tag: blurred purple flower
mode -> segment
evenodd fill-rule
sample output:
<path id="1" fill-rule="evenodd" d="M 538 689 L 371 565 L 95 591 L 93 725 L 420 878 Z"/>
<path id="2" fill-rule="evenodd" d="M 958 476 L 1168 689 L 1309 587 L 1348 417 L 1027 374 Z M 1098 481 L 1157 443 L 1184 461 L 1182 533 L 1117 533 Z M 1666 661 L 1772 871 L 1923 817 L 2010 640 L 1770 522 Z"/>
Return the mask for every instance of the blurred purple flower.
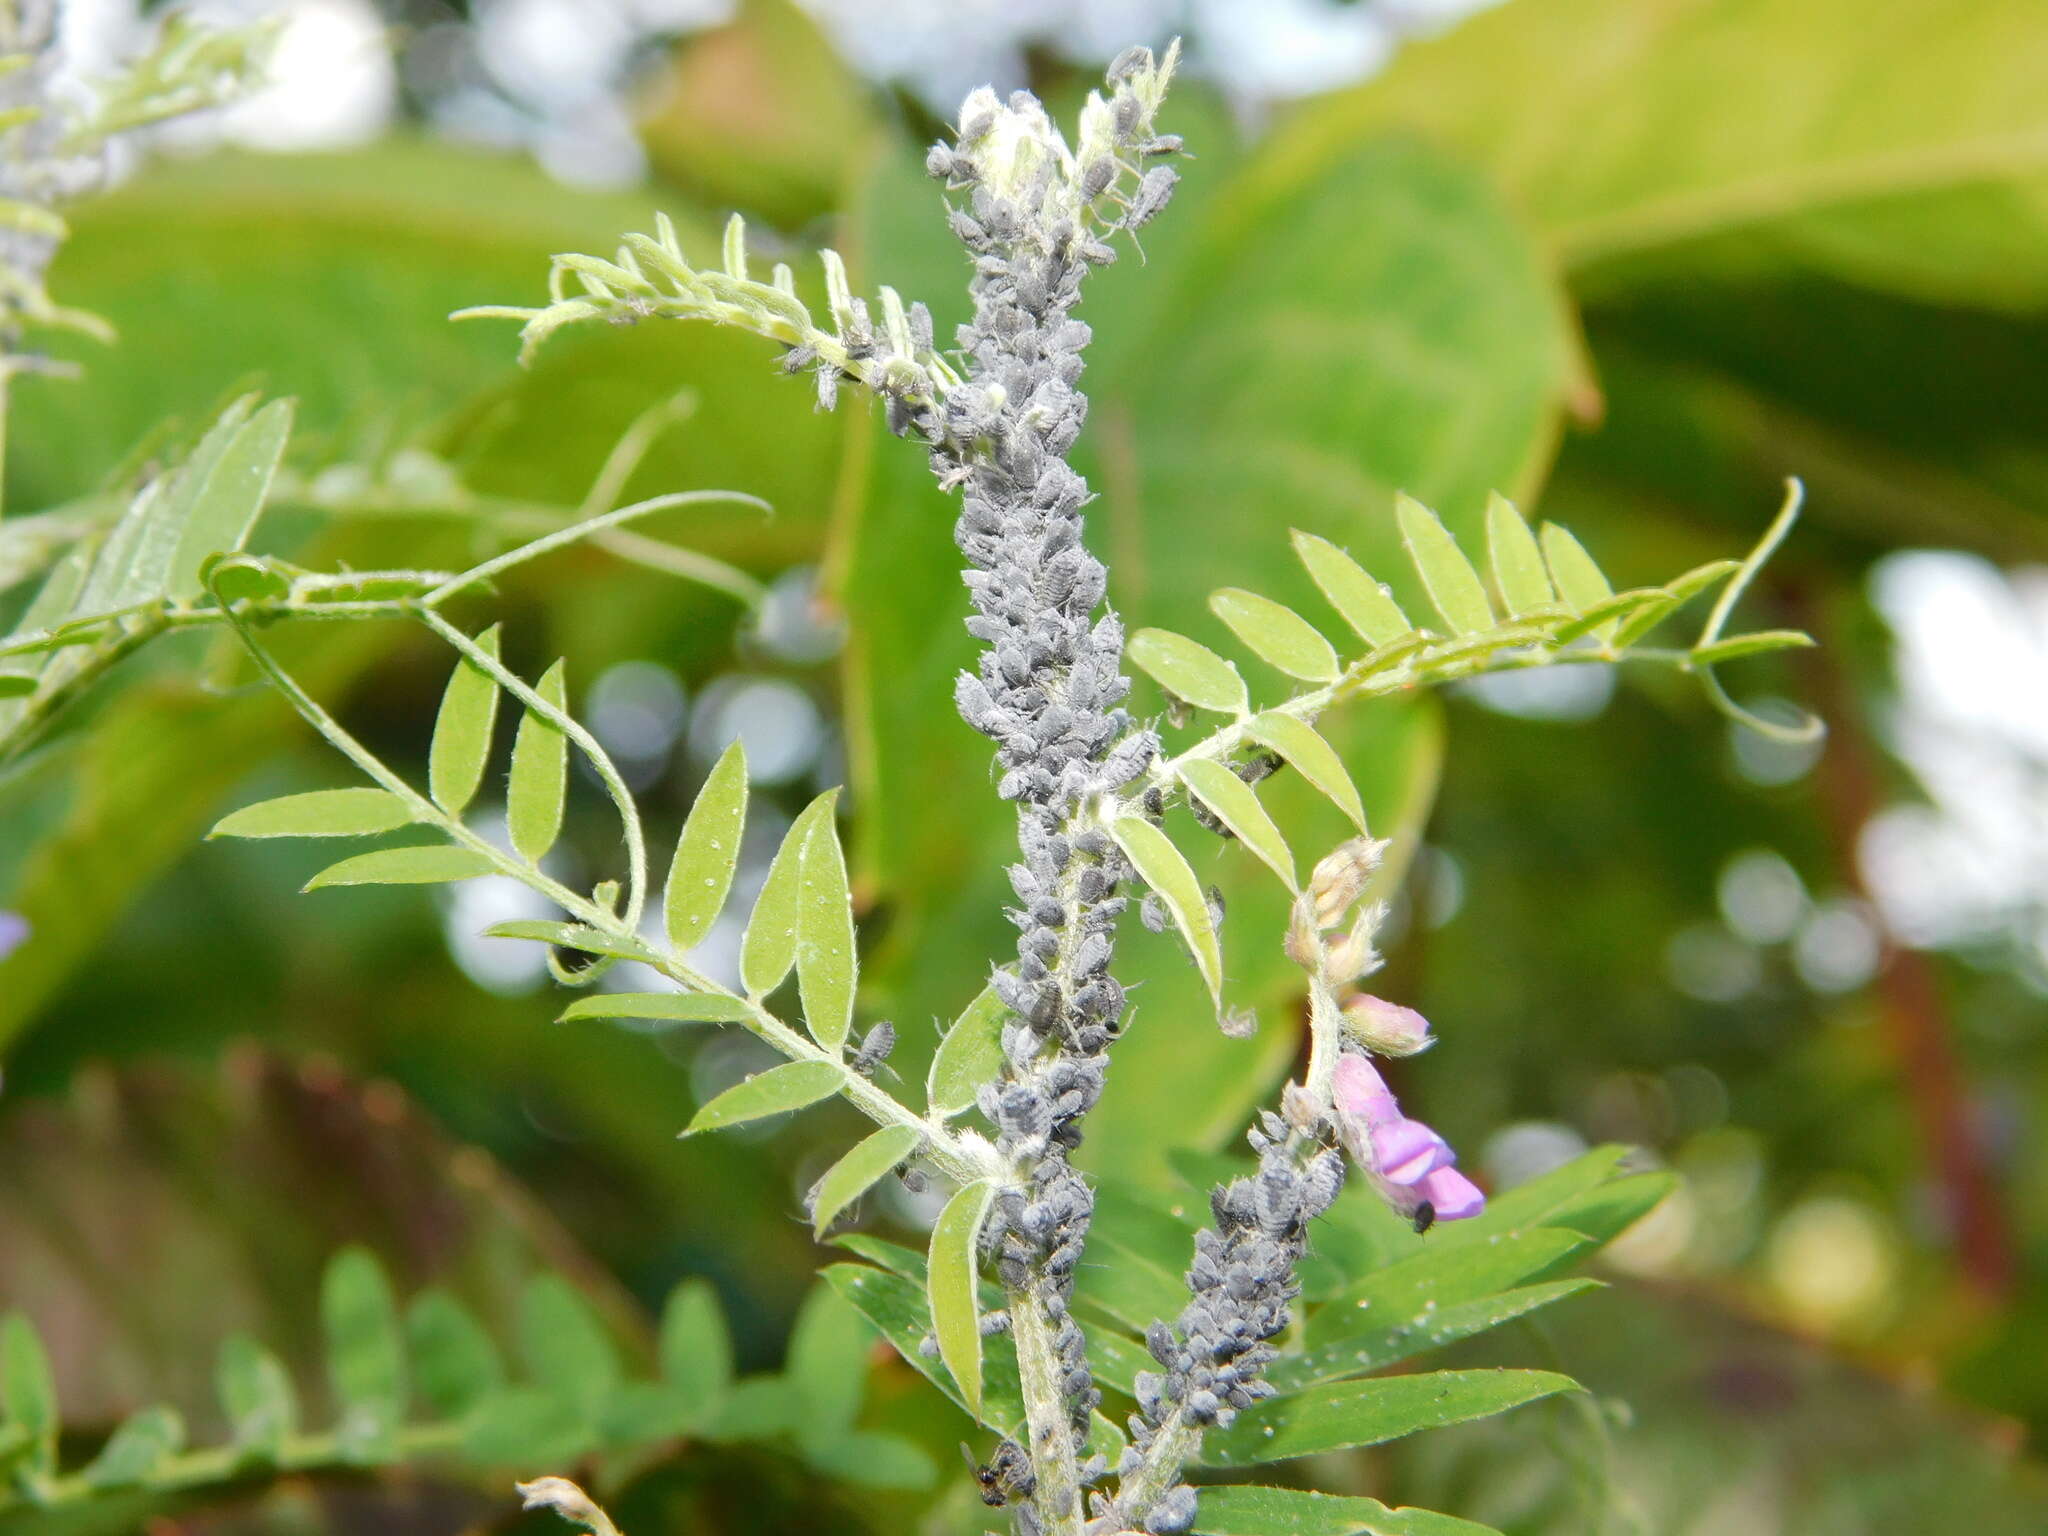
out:
<path id="1" fill-rule="evenodd" d="M 1482 1191 L 1455 1168 L 1456 1155 L 1442 1137 L 1425 1123 L 1405 1117 L 1381 1075 L 1365 1056 L 1347 1051 L 1336 1065 L 1333 1091 L 1338 1112 L 1350 1123 L 1350 1149 L 1380 1186 L 1383 1195 L 1405 1214 L 1415 1214 L 1426 1201 L 1436 1221 L 1455 1220 L 1478 1215 L 1486 1201 Z"/>
<path id="2" fill-rule="evenodd" d="M 25 918 L 14 912 L 0 910 L 0 961 L 7 959 L 29 936 L 30 926 Z"/>

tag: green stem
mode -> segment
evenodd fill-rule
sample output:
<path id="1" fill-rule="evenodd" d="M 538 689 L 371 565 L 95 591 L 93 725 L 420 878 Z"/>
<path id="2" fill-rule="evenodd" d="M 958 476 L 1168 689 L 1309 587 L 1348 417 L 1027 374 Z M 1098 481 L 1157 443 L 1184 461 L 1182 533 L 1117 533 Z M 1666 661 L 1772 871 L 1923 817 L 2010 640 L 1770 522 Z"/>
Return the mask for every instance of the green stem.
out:
<path id="1" fill-rule="evenodd" d="M 1030 1287 L 1005 1288 L 1029 1438 L 1028 1448 L 1037 1482 L 1034 1496 L 1045 1536 L 1079 1536 L 1085 1522 L 1078 1458 L 1062 1385 L 1062 1371 L 1054 1344 L 1051 1321 L 1039 1297 Z"/>
<path id="2" fill-rule="evenodd" d="M 288 1437 L 273 1456 L 259 1460 L 243 1447 L 212 1447 L 169 1457 L 133 1489 L 109 1488 L 91 1483 L 83 1471 L 49 1480 L 31 1496 L 0 1493 L 0 1516 L 26 1506 L 47 1511 L 120 1492 L 170 1493 L 235 1481 L 249 1476 L 318 1472 L 360 1465 L 344 1455 L 335 1433 L 323 1433 Z M 464 1427 L 454 1422 L 403 1427 L 396 1432 L 396 1461 L 402 1462 L 455 1449 L 462 1443 Z"/>

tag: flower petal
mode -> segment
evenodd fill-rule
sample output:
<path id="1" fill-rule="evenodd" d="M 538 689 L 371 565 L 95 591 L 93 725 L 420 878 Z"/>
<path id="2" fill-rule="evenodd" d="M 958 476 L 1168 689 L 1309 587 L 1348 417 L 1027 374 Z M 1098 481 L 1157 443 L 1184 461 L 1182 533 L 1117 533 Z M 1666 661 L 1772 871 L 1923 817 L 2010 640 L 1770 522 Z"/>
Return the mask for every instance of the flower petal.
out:
<path id="1" fill-rule="evenodd" d="M 1346 1051 L 1335 1065 L 1333 1086 L 1338 1109 L 1364 1120 L 1370 1128 L 1400 1118 L 1398 1105 L 1382 1077 L 1365 1057 Z"/>
<path id="2" fill-rule="evenodd" d="M 1455 1159 L 1448 1145 L 1438 1133 L 1420 1121 L 1403 1118 L 1373 1127 L 1372 1140 L 1378 1172 L 1393 1184 L 1412 1185 L 1453 1163 Z"/>
<path id="3" fill-rule="evenodd" d="M 1437 1221 L 1457 1220 L 1475 1216 L 1485 1208 L 1485 1195 L 1474 1183 L 1453 1167 L 1445 1166 L 1431 1171 L 1420 1183 L 1419 1192 L 1433 1207 Z"/>

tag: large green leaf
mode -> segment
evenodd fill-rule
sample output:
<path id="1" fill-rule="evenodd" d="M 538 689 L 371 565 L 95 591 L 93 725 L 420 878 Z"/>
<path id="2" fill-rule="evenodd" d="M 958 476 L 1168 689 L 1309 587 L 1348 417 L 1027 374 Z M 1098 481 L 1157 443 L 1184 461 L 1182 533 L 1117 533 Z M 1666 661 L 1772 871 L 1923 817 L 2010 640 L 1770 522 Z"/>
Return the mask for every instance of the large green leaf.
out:
<path id="1" fill-rule="evenodd" d="M 1549 1371 L 1472 1370 L 1436 1372 L 1329 1384 L 1269 1400 L 1241 1413 L 1228 1429 L 1210 1433 L 1200 1455 L 1210 1465 L 1232 1467 L 1375 1444 L 1431 1428 L 1495 1414 L 1557 1393 L 1578 1390 L 1572 1379 Z"/>
<path id="2" fill-rule="evenodd" d="M 2036 87 L 2048 63 L 2048 35 L 2031 0 L 1799 0 L 1712 0 L 1652 8 L 1622 0 L 1556 0 L 1493 8 L 1438 40 L 1413 45 L 1379 78 L 1312 111 L 1300 131 L 1307 153 L 1335 161 L 1366 131 L 1416 127 L 1488 165 L 1574 268 L 1611 268 L 1595 281 L 1613 283 L 1643 254 L 1714 240 L 1686 258 L 1749 269 L 1786 260 L 1917 297 L 2032 308 L 2048 300 L 2048 100 Z"/>

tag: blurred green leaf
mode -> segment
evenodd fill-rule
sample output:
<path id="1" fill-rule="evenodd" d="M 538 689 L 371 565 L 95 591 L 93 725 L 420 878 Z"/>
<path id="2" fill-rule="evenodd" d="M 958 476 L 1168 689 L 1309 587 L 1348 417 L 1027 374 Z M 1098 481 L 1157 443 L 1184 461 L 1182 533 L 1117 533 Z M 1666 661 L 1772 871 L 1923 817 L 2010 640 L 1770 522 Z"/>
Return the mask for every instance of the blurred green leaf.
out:
<path id="1" fill-rule="evenodd" d="M 488 857 L 467 848 L 445 845 L 415 845 L 357 854 L 327 867 L 307 881 L 303 889 L 309 891 L 330 887 L 372 884 L 425 884 L 458 881 L 491 873 L 494 867 Z"/>
<path id="2" fill-rule="evenodd" d="M 792 1111 L 829 1098 L 846 1080 L 846 1069 L 834 1063 L 821 1061 L 796 1061 L 769 1068 L 720 1093 L 697 1111 L 684 1134 L 693 1135 Z"/>
<path id="3" fill-rule="evenodd" d="M 737 205 L 792 229 L 834 206 L 846 175 L 872 131 L 867 87 L 850 73 L 809 16 L 787 0 L 747 0 L 731 23 L 695 34 L 676 45 L 672 58 L 643 87 L 639 131 L 656 172 L 700 194 L 714 206 Z"/>
<path id="4" fill-rule="evenodd" d="M 857 1417 L 866 1386 L 868 1356 L 876 1337 L 872 1325 L 832 1287 L 821 1283 L 811 1287 L 799 1311 L 790 1338 L 785 1373 L 795 1391 L 799 1408 L 798 1436 L 807 1445 L 827 1445 L 848 1433 Z"/>
<path id="5" fill-rule="evenodd" d="M 1363 132 L 1415 128 L 1493 168 L 1572 268 L 1593 268 L 1602 287 L 1629 279 L 1649 254 L 1741 234 L 1746 242 L 1686 251 L 1691 266 L 1801 264 L 1923 299 L 2032 308 L 2048 298 L 2048 277 L 2034 209 L 2048 174 L 2048 106 L 2032 88 L 2048 52 L 2029 0 L 1990 0 L 1960 10 L 1939 0 L 1812 0 L 1796 5 L 1724 0 L 1649 14 L 1623 0 L 1563 0 L 1540 7 L 1500 7 L 1406 50 L 1381 76 L 1312 110 L 1297 132 L 1306 154 L 1341 155 Z"/>
<path id="6" fill-rule="evenodd" d="M 33 1324 L 21 1312 L 10 1312 L 0 1323 L 0 1409 L 6 1424 L 29 1437 L 29 1464 L 45 1474 L 54 1470 L 56 1438 L 60 1420 L 54 1380 L 46 1350 Z"/>
<path id="7" fill-rule="evenodd" d="M 236 1448 L 270 1461 L 278 1458 L 286 1441 L 299 1430 L 298 1397 L 289 1373 L 275 1355 L 247 1334 L 236 1333 L 222 1341 L 215 1369 L 215 1390 Z"/>
<path id="8" fill-rule="evenodd" d="M 1232 1467 L 1375 1444 L 1431 1428 L 1495 1414 L 1557 1393 L 1580 1390 L 1570 1378 L 1544 1371 L 1478 1370 L 1437 1372 L 1330 1384 L 1262 1402 L 1242 1412 L 1228 1429 L 1212 1431 L 1202 1444 L 1201 1459 L 1207 1465 Z"/>
<path id="9" fill-rule="evenodd" d="M 1499 1536 L 1490 1527 L 1426 1510 L 1409 1508 L 1391 1509 L 1370 1498 L 1327 1494 L 1298 1489 L 1235 1485 L 1201 1489 L 1194 1530 L 1201 1536 Z"/>
<path id="10" fill-rule="evenodd" d="M 587 1423 L 595 1425 L 622 1376 L 619 1355 L 606 1330 L 586 1301 L 559 1276 L 543 1273 L 531 1278 L 521 1299 L 519 1337 L 522 1358 L 534 1382 L 572 1405 Z"/>
<path id="11" fill-rule="evenodd" d="M 488 1396 L 474 1409 L 462 1439 L 463 1458 L 480 1465 L 522 1468 L 571 1464 L 594 1446 L 596 1433 L 569 1398 L 538 1387 L 511 1387 Z"/>
<path id="12" fill-rule="evenodd" d="M 503 1360 L 489 1334 L 471 1312 L 444 1289 L 431 1288 L 416 1295 L 406 1309 L 405 1330 L 415 1387 L 430 1412 L 439 1419 L 459 1419 L 506 1384 Z"/>
<path id="13" fill-rule="evenodd" d="M 734 1373 L 731 1342 L 716 1294 L 701 1278 L 678 1283 L 666 1302 L 660 1324 L 659 1353 L 663 1378 L 691 1404 L 694 1424 L 706 1424 L 717 1414 L 731 1387 Z"/>
<path id="14" fill-rule="evenodd" d="M 551 849 L 560 832 L 567 789 L 567 740 L 560 728 L 529 708 L 522 716 L 515 738 L 507 790 L 507 815 L 510 840 L 519 854 L 536 863 Z M 566 662 L 558 660 L 541 678 L 534 688 L 539 697 L 559 710 L 567 707 Z"/>
<path id="15" fill-rule="evenodd" d="M 452 671 L 435 722 L 429 754 L 429 786 L 433 801 L 452 816 L 461 816 L 480 787 L 491 747 L 500 694 L 496 681 L 466 655 L 458 659 Z M 495 660 L 499 654 L 499 625 L 493 625 L 475 638 L 478 648 Z"/>
<path id="16" fill-rule="evenodd" d="M 88 1485 L 99 1490 L 133 1486 L 146 1480 L 159 1464 L 183 1448 L 185 1433 L 184 1421 L 175 1409 L 163 1404 L 141 1409 L 121 1422 L 96 1457 L 84 1468 L 83 1477 Z"/>
<path id="17" fill-rule="evenodd" d="M 737 861 L 747 802 L 747 771 L 743 743 L 736 738 L 723 752 L 692 803 L 670 869 L 664 903 L 666 932 L 677 952 L 685 952 L 701 941 L 725 903 Z"/>
<path id="18" fill-rule="evenodd" d="M 341 1417 L 335 1431 L 343 1459 L 371 1462 L 392 1459 L 395 1433 L 403 1419 L 407 1395 L 403 1338 L 390 1284 L 380 1264 L 365 1248 L 353 1247 L 338 1253 L 329 1265 L 320 1293 L 320 1311 L 327 1344 L 329 1373 Z"/>

